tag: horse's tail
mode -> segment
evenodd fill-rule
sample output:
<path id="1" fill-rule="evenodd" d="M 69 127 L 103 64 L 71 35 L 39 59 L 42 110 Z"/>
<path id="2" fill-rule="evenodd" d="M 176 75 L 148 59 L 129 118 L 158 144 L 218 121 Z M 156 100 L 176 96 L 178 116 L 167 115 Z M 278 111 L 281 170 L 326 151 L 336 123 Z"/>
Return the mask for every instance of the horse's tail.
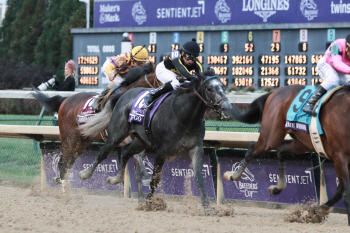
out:
<path id="1" fill-rule="evenodd" d="M 118 100 L 124 93 L 125 92 L 118 92 L 113 95 L 110 98 L 102 111 L 98 114 L 97 114 L 87 121 L 87 123 L 80 125 L 79 128 L 81 130 L 81 134 L 84 136 L 89 137 L 95 137 L 108 127 L 113 111 L 115 105 Z"/>
<path id="2" fill-rule="evenodd" d="M 54 96 L 50 98 L 50 97 L 46 95 L 39 91 L 35 90 L 35 93 L 31 93 L 32 96 L 36 99 L 44 106 L 46 111 L 49 112 L 58 112 L 58 111 L 60 107 L 63 102 L 67 97 L 63 97 L 59 95 Z"/>
<path id="3" fill-rule="evenodd" d="M 252 103 L 247 111 L 243 113 L 241 112 L 236 108 L 236 110 L 234 110 L 233 115 L 232 117 L 236 120 L 241 122 L 251 124 L 258 123 L 261 121 L 264 108 L 267 98 L 273 93 L 271 92 L 261 96 L 252 102 Z"/>

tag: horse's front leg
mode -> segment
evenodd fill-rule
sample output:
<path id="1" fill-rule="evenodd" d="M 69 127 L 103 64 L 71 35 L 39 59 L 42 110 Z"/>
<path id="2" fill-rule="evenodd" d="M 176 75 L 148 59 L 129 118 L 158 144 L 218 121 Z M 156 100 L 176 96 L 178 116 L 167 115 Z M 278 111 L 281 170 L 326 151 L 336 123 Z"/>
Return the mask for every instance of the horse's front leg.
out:
<path id="1" fill-rule="evenodd" d="M 158 184 L 160 181 L 162 169 L 163 166 L 165 161 L 163 157 L 161 156 L 157 156 L 154 163 L 153 175 L 150 184 L 150 191 L 147 197 L 147 199 L 149 199 L 153 197 L 155 190 L 158 185 Z"/>
<path id="2" fill-rule="evenodd" d="M 204 180 L 202 171 L 203 167 L 203 160 L 204 152 L 203 147 L 197 146 L 191 150 L 190 149 L 189 154 L 192 160 L 192 164 L 196 182 L 200 192 L 201 200 L 202 204 L 204 208 L 209 208 L 209 202 L 205 191 Z"/>
<path id="3" fill-rule="evenodd" d="M 118 176 L 110 177 L 107 179 L 107 183 L 112 184 L 110 185 L 115 185 L 124 181 L 125 169 L 126 166 L 128 161 L 135 153 L 137 154 L 143 151 L 144 149 L 144 144 L 137 138 L 135 138 L 131 143 L 127 144 L 122 147 L 121 159 L 120 163 L 121 167 L 117 175 Z"/>

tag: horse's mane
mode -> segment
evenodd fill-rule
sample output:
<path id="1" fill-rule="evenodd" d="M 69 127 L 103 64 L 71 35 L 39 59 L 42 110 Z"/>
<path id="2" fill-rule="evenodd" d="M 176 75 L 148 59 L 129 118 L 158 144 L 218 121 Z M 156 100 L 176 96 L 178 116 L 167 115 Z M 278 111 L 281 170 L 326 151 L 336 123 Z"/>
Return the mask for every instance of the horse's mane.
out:
<path id="1" fill-rule="evenodd" d="M 350 92 L 350 85 L 344 85 L 343 90 L 346 92 Z"/>
<path id="2" fill-rule="evenodd" d="M 192 82 L 183 84 L 181 87 L 187 89 L 195 88 L 198 87 L 199 84 L 206 79 L 207 76 L 215 76 L 215 71 L 211 69 L 198 74 L 198 78 L 196 79 Z M 177 90 L 182 91 L 187 91 L 185 90 L 180 88 Z"/>
<path id="3" fill-rule="evenodd" d="M 132 83 L 136 81 L 142 76 L 146 74 L 147 73 L 143 70 L 152 70 L 153 72 L 153 67 L 151 63 L 145 63 L 144 66 L 144 68 L 142 68 L 138 66 L 130 68 L 127 75 L 122 79 L 124 79 L 122 83 L 121 82 L 120 87 L 124 87 L 128 86 Z"/>

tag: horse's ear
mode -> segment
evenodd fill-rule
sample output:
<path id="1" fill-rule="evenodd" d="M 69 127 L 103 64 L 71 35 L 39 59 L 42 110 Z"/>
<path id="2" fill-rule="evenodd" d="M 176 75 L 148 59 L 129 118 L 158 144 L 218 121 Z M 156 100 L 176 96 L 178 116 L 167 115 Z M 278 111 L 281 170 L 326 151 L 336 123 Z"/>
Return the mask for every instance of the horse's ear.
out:
<path id="1" fill-rule="evenodd" d="M 205 71 L 202 73 L 206 76 L 215 76 L 215 71 L 212 69 L 210 69 Z"/>

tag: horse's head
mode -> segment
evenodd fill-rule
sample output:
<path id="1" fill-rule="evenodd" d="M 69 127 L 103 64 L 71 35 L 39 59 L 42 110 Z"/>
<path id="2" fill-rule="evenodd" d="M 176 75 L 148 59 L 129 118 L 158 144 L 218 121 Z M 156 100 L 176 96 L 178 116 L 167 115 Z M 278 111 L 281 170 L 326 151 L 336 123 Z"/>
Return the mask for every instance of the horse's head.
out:
<path id="1" fill-rule="evenodd" d="M 202 73 L 198 74 L 198 80 L 197 89 L 200 94 L 199 98 L 203 98 L 202 100 L 208 107 L 213 109 L 220 115 L 224 118 L 228 118 L 230 112 L 232 107 L 226 96 L 225 91 L 225 86 L 219 79 L 215 74 L 215 70 L 209 70 Z"/>

